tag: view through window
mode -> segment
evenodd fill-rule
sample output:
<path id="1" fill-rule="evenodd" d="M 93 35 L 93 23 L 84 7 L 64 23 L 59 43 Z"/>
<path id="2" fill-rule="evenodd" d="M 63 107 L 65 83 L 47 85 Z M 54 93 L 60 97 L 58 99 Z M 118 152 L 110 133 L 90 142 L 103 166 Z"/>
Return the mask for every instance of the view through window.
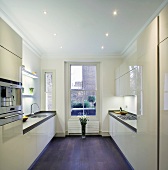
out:
<path id="1" fill-rule="evenodd" d="M 97 88 L 96 71 L 96 66 L 94 65 L 71 65 L 71 93 L 70 91 L 71 97 L 71 116 L 86 115 L 92 116 L 96 116 L 96 92 Z"/>
<path id="2" fill-rule="evenodd" d="M 52 75 L 53 77 L 52 73 L 48 72 L 46 72 L 45 75 L 45 86 L 46 100 L 46 104 L 45 102 L 46 106 L 46 110 L 48 111 L 52 110 L 52 88 L 53 90 L 52 79 L 53 78 Z"/>

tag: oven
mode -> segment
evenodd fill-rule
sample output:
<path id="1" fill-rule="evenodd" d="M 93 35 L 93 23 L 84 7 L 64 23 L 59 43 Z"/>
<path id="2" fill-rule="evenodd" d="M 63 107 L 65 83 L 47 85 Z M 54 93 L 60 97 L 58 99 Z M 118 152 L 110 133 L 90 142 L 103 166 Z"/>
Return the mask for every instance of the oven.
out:
<path id="1" fill-rule="evenodd" d="M 19 135 L 21 135 L 23 130 L 22 129 L 23 124 L 22 123 L 22 109 L 21 92 L 22 88 L 21 83 L 8 80 L 0 78 L 0 134 L 1 142 L 3 143 Z"/>

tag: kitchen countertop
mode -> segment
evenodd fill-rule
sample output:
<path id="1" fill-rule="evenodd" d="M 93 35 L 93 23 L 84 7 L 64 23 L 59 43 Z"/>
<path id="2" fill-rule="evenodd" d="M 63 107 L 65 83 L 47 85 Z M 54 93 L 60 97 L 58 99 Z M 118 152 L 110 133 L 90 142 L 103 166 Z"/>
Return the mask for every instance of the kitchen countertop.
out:
<path id="1" fill-rule="evenodd" d="M 137 120 L 124 120 L 118 117 L 120 114 L 117 114 L 113 112 L 115 110 L 109 110 L 108 112 L 110 116 L 111 116 L 117 120 L 121 123 L 125 125 L 125 126 L 129 128 L 135 132 L 137 132 Z"/>
<path id="2" fill-rule="evenodd" d="M 40 117 L 32 118 L 31 116 L 33 115 L 26 115 L 28 116 L 28 120 L 25 122 L 23 122 L 23 134 L 27 133 L 28 132 L 38 126 L 52 117 L 56 115 L 56 111 L 41 111 L 34 113 L 34 116 L 42 115 L 46 115 L 46 117 L 42 117 L 38 118 Z"/>

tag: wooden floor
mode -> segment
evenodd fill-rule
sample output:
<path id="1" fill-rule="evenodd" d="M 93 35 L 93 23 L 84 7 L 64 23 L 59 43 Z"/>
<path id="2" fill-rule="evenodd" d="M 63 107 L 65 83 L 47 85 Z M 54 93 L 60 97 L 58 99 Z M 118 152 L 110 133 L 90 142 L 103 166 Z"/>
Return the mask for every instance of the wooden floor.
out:
<path id="1" fill-rule="evenodd" d="M 61 138 L 53 138 L 47 148 L 40 157 L 31 169 L 32 170 L 132 170 L 132 169 L 127 163 L 121 154 L 111 138 L 111 137 L 92 136 L 88 136 L 84 139 L 81 138 L 81 136 L 67 136 L 69 137 Z"/>

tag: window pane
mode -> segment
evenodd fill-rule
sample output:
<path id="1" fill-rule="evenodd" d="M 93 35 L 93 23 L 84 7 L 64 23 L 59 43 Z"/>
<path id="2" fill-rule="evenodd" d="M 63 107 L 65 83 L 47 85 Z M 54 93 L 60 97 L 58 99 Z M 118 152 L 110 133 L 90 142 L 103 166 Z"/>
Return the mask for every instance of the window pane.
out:
<path id="1" fill-rule="evenodd" d="M 71 93 L 71 116 L 74 116 L 83 115 L 83 114 L 92 116 L 96 115 L 96 91 L 84 91 L 72 90 Z"/>
<path id="2" fill-rule="evenodd" d="M 82 66 L 82 73 L 83 89 L 86 90 L 96 90 L 97 86 L 96 88 L 96 66 Z"/>
<path id="3" fill-rule="evenodd" d="M 45 85 L 46 99 L 46 109 L 47 111 L 52 110 L 52 87 L 53 89 L 52 80 L 52 73 L 46 72 L 45 75 Z"/>
<path id="4" fill-rule="evenodd" d="M 46 93 L 46 111 L 51 111 L 52 109 L 52 93 Z"/>
<path id="5" fill-rule="evenodd" d="M 97 86 L 96 88 L 96 66 L 71 66 L 71 89 L 75 89 L 92 90 L 96 90 Z"/>
<path id="6" fill-rule="evenodd" d="M 52 92 L 52 73 L 45 73 L 45 82 L 46 80 L 45 85 L 46 89 L 45 90 L 47 93 Z"/>
<path id="7" fill-rule="evenodd" d="M 77 91 L 73 90 L 72 92 L 71 90 L 71 115 L 74 116 L 83 115 L 83 98 L 84 94 L 83 91 Z"/>
<path id="8" fill-rule="evenodd" d="M 85 115 L 93 116 L 96 115 L 96 91 L 87 91 L 85 92 L 84 103 L 84 111 Z"/>
<path id="9" fill-rule="evenodd" d="M 71 89 L 82 89 L 82 66 L 71 66 Z"/>

